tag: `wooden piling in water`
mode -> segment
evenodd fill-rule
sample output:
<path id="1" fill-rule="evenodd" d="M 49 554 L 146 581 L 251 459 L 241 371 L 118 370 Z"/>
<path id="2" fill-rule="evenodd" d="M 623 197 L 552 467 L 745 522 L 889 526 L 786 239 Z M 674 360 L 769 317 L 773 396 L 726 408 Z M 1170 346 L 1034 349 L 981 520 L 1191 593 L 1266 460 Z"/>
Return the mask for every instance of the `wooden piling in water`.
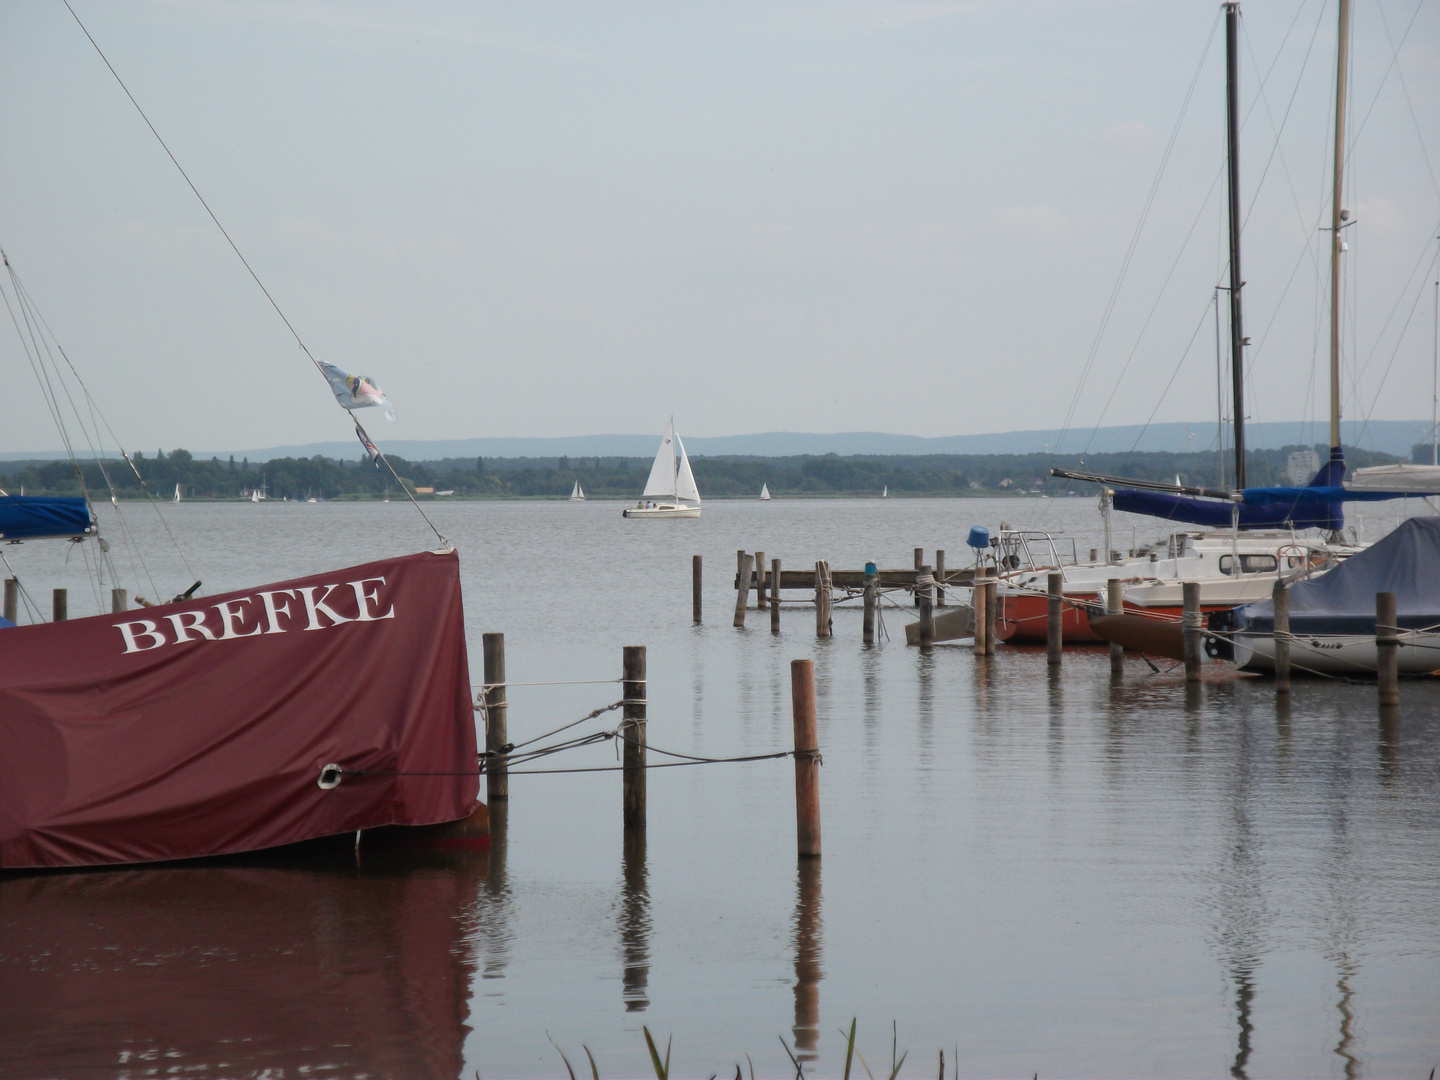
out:
<path id="1" fill-rule="evenodd" d="M 987 603 L 988 597 L 984 581 L 985 569 L 981 568 L 976 570 L 972 592 L 973 630 L 973 653 L 976 657 L 985 655 L 988 621 Z"/>
<path id="2" fill-rule="evenodd" d="M 1202 661 L 1202 636 L 1203 616 L 1200 606 L 1200 586 L 1198 582 L 1184 582 L 1182 586 L 1183 607 L 1182 614 L 1183 651 L 1186 683 L 1199 683 Z"/>
<path id="3" fill-rule="evenodd" d="M 780 598 L 781 560 L 777 558 L 771 561 L 770 590 L 771 597 L 770 626 L 772 633 L 778 634 L 780 630 Z"/>
<path id="4" fill-rule="evenodd" d="M 756 581 L 757 610 L 766 610 L 767 606 L 766 585 L 766 564 L 763 551 L 756 551 L 754 557 L 754 570 Z"/>
<path id="5" fill-rule="evenodd" d="M 920 592 L 918 582 L 919 572 L 923 563 L 923 548 L 917 546 L 914 550 L 914 568 L 916 572 L 917 580 L 916 587 L 913 597 L 913 606 L 918 608 L 920 604 Z"/>
<path id="6" fill-rule="evenodd" d="M 487 755 L 486 779 L 487 801 L 508 800 L 508 757 L 504 749 L 508 742 L 507 731 L 508 727 L 504 633 L 484 633 L 482 637 L 485 716 L 486 725 L 485 744 Z"/>
<path id="7" fill-rule="evenodd" d="M 931 648 L 934 640 L 933 579 L 931 575 L 931 568 L 927 565 L 922 565 L 917 583 L 917 591 L 920 596 L 919 631 L 919 644 L 921 648 Z"/>
<path id="8" fill-rule="evenodd" d="M 120 613 L 126 611 L 128 607 L 128 590 L 124 588 L 112 588 L 112 613 Z"/>
<path id="9" fill-rule="evenodd" d="M 1106 601 L 1106 614 L 1119 614 L 1123 612 L 1123 585 L 1119 579 L 1112 578 L 1107 582 Z M 1124 664 L 1124 647 L 1113 642 L 1109 645 L 1110 667 L 1111 676 L 1123 676 Z"/>
<path id="10" fill-rule="evenodd" d="M 936 589 L 935 606 L 944 608 L 946 599 L 945 578 L 945 553 L 943 549 L 937 549 L 934 573 L 936 581 Z"/>
<path id="11" fill-rule="evenodd" d="M 11 577 L 4 580 L 3 607 L 3 617 L 12 623 L 18 623 L 18 579 Z"/>
<path id="12" fill-rule="evenodd" d="M 65 621 L 68 617 L 68 594 L 66 588 L 57 588 L 52 590 L 52 622 Z"/>
<path id="13" fill-rule="evenodd" d="M 862 630 L 862 643 L 866 645 L 874 645 L 875 637 L 876 611 L 878 602 L 878 575 L 866 572 L 864 588 L 864 606 Z"/>
<path id="14" fill-rule="evenodd" d="M 747 553 L 741 553 L 740 557 L 739 578 L 739 586 L 737 592 L 733 620 L 733 627 L 743 627 L 745 618 L 752 573 L 753 556 Z"/>
<path id="15" fill-rule="evenodd" d="M 702 557 L 699 553 L 692 556 L 692 612 L 693 622 L 698 623 L 702 622 Z"/>
<path id="16" fill-rule="evenodd" d="M 1048 593 L 1047 618 L 1047 666 L 1060 666 L 1062 662 L 1063 638 L 1063 574 L 1059 572 L 1050 572 L 1047 577 Z"/>
<path id="17" fill-rule="evenodd" d="M 1283 581 L 1277 579 L 1272 591 L 1272 601 L 1274 617 L 1274 629 L 1273 633 L 1275 673 L 1275 690 L 1277 694 L 1289 694 L 1291 690 L 1291 638 L 1289 628 L 1289 591 Z"/>
<path id="18" fill-rule="evenodd" d="M 792 660 L 791 667 L 797 821 L 797 847 L 800 858 L 821 856 L 821 828 L 818 777 L 819 759 L 817 729 L 817 711 L 813 661 L 809 659 Z"/>
<path id="19" fill-rule="evenodd" d="M 985 656 L 995 655 L 997 637 L 998 597 L 998 581 L 996 576 L 987 572 L 984 588 L 986 609 L 985 646 Z"/>
<path id="20" fill-rule="evenodd" d="M 831 607 L 832 603 L 830 569 L 827 561 L 822 560 L 816 562 L 816 629 L 817 637 L 827 638 L 831 637 Z"/>
<path id="21" fill-rule="evenodd" d="M 1378 701 L 1381 706 L 1399 706 L 1398 680 L 1398 626 L 1396 594 L 1389 592 L 1376 593 L 1376 621 L 1377 679 Z"/>
<path id="22" fill-rule="evenodd" d="M 623 823 L 626 828 L 645 828 L 646 821 L 646 646 L 626 646 L 623 650 L 623 698 L 621 731 L 624 739 L 622 779 Z"/>

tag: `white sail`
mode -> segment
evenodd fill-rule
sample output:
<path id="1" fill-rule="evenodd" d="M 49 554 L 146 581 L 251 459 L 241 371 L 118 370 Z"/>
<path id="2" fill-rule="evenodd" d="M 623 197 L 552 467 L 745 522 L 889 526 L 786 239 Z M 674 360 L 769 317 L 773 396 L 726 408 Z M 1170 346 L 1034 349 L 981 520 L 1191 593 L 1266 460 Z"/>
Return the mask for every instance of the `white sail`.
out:
<path id="1" fill-rule="evenodd" d="M 177 482 L 172 502 L 181 503 L 181 493 L 180 486 Z"/>
<path id="2" fill-rule="evenodd" d="M 658 497 L 672 498 L 676 496 L 676 471 L 674 451 L 674 427 L 672 418 L 663 436 L 643 493 L 645 498 Z"/>
<path id="3" fill-rule="evenodd" d="M 768 490 L 768 483 L 763 483 L 761 492 L 758 498 L 762 501 L 770 501 L 772 498 Z"/>
<path id="4" fill-rule="evenodd" d="M 584 501 L 585 497 L 583 492 L 577 480 L 575 484 L 570 497 L 570 501 Z"/>
<path id="5" fill-rule="evenodd" d="M 888 485 L 885 485 L 882 494 L 882 498 L 888 498 Z"/>
<path id="6" fill-rule="evenodd" d="M 679 454 L 679 467 L 675 485 L 675 495 L 678 500 L 697 505 L 702 501 L 699 493 L 687 455 L 677 432 L 675 439 Z"/>
<path id="7" fill-rule="evenodd" d="M 578 495 L 578 501 L 584 501 L 586 497 L 582 487 L 578 484 L 577 480 L 576 488 Z"/>

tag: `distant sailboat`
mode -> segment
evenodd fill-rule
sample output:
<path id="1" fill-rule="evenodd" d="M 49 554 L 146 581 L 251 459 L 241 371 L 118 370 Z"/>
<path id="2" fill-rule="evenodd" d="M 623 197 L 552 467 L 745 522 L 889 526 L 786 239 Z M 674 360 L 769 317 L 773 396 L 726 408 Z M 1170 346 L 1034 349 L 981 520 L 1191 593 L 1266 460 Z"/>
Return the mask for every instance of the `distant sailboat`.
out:
<path id="1" fill-rule="evenodd" d="M 882 491 L 882 498 L 888 498 L 888 485 L 885 485 Z"/>
<path id="2" fill-rule="evenodd" d="M 768 483 L 764 483 L 762 486 L 762 490 L 759 496 L 759 501 L 771 501 L 771 496 L 768 490 Z"/>
<path id="3" fill-rule="evenodd" d="M 585 501 L 586 497 L 581 486 L 577 480 L 568 501 Z"/>
<path id="4" fill-rule="evenodd" d="M 625 508 L 623 517 L 699 518 L 701 514 L 700 497 L 689 461 L 675 427 L 672 417 L 663 436 L 641 499 L 635 507 Z"/>
<path id="5" fill-rule="evenodd" d="M 172 502 L 177 503 L 182 502 L 180 486 L 177 482 Z"/>

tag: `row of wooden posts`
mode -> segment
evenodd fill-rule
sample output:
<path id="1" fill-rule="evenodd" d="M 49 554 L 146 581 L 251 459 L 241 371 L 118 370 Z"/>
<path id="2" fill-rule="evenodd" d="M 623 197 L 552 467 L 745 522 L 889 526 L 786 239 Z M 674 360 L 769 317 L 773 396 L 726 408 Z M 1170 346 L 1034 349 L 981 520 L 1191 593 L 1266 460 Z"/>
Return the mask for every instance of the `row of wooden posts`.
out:
<path id="1" fill-rule="evenodd" d="M 4 580 L 2 617 L 13 623 L 18 623 L 19 585 L 17 578 L 11 577 Z M 52 620 L 56 622 L 68 620 L 68 593 L 66 588 L 57 588 L 52 591 Z M 112 613 L 124 612 L 128 606 L 128 591 L 123 588 L 112 589 Z"/>
<path id="2" fill-rule="evenodd" d="M 791 662 L 791 670 L 798 855 L 817 858 L 821 853 L 817 711 L 813 660 L 798 659 Z M 622 652 L 622 711 L 619 729 L 623 742 L 622 761 L 622 818 L 625 829 L 645 829 L 647 816 L 647 705 L 646 646 L 624 646 Z M 507 683 L 503 632 L 482 634 L 484 674 L 485 752 L 487 803 L 505 802 L 508 806 L 509 755 Z"/>

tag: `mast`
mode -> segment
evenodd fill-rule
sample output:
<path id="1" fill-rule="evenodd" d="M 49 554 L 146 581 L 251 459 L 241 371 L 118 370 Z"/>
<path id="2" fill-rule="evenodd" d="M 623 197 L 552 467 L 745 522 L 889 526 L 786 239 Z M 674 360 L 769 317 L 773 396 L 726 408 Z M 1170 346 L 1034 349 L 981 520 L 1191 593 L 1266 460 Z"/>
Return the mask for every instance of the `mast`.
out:
<path id="1" fill-rule="evenodd" d="M 1228 188 L 1229 192 L 1229 280 L 1232 388 L 1236 487 L 1243 490 L 1246 486 L 1243 387 L 1243 351 L 1244 347 L 1242 301 L 1243 282 L 1240 258 L 1240 225 L 1242 212 L 1240 202 L 1238 146 L 1239 111 L 1238 92 L 1238 0 L 1226 2 Z"/>
<path id="2" fill-rule="evenodd" d="M 1350 10 L 1349 0 L 1339 0 L 1334 149 L 1333 169 L 1331 235 L 1330 390 L 1330 440 L 1332 461 L 1343 455 L 1340 422 L 1341 383 L 1340 378 L 1341 327 L 1340 322 L 1342 229 L 1349 214 L 1343 207 L 1343 177 Z"/>

